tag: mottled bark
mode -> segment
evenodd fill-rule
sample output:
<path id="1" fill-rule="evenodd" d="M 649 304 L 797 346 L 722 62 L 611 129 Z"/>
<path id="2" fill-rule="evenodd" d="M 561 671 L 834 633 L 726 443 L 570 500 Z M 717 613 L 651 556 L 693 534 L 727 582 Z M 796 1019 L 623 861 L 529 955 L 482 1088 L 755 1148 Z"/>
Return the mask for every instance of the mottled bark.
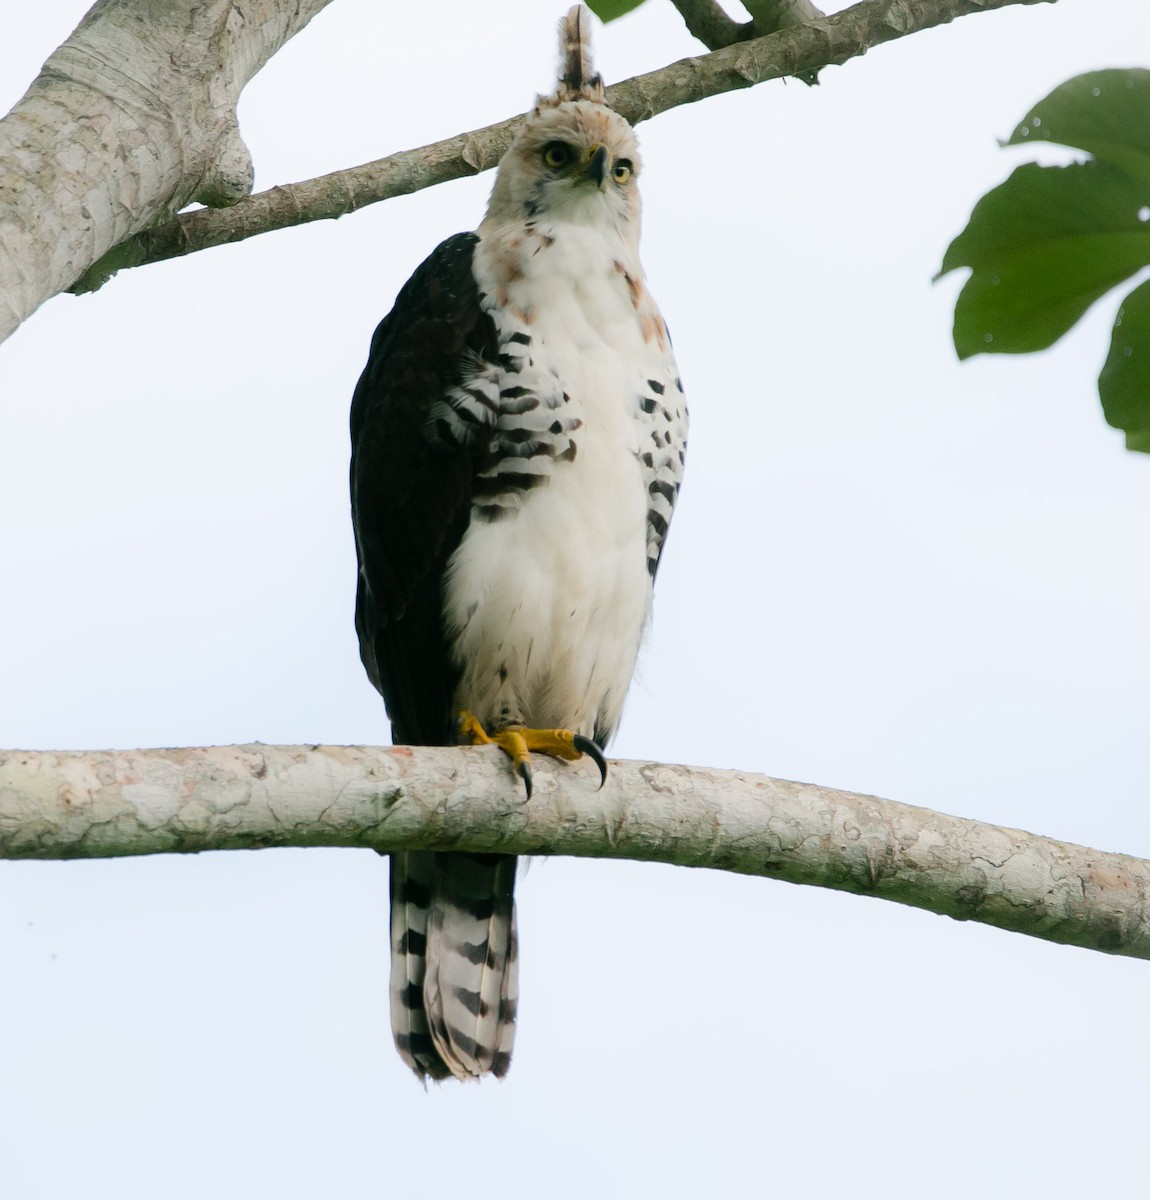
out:
<path id="1" fill-rule="evenodd" d="M 864 894 L 1057 942 L 1142 958 L 1150 957 L 1150 863 L 871 797 L 746 773 L 650 763 L 615 762 L 605 789 L 597 790 L 595 769 L 536 758 L 535 795 L 528 803 L 503 754 L 493 749 L 281 747 L 256 745 L 199 749 L 64 753 L 0 751 L 0 858 L 69 858 L 288 846 L 360 846 L 385 851 L 426 848 L 623 858 L 721 869 Z"/>
<path id="2" fill-rule="evenodd" d="M 0 341 L 50 297 L 73 286 L 92 264 L 139 231 L 167 219 L 194 200 L 210 205 L 228 205 L 251 193 L 253 166 L 237 129 L 236 106 L 241 90 L 261 66 L 330 0 L 250 0 L 241 6 L 229 0 L 99 0 L 67 41 L 50 58 L 25 95 L 0 124 Z"/>

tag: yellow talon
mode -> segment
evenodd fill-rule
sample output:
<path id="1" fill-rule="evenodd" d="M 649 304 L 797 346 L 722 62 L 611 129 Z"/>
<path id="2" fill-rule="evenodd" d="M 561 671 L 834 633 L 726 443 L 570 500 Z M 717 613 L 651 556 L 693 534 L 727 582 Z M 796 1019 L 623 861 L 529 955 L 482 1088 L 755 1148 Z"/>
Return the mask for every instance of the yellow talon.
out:
<path id="1" fill-rule="evenodd" d="M 461 737 L 473 745 L 490 744 L 498 745 L 511 759 L 516 772 L 524 781 L 528 797 L 532 795 L 532 775 L 530 765 L 530 751 L 536 751 L 569 761 L 574 761 L 586 755 L 590 756 L 599 768 L 601 775 L 600 788 L 606 780 L 607 768 L 601 749 L 592 739 L 565 729 L 530 729 L 517 725 L 508 726 L 493 735 L 488 734 L 479 721 L 472 713 L 465 711 L 460 714 L 459 725 Z"/>
<path id="2" fill-rule="evenodd" d="M 460 714 L 459 721 L 460 736 L 464 739 L 469 740 L 472 745 L 493 744 L 493 739 L 488 735 L 479 721 L 472 713 L 465 711 Z"/>
<path id="3" fill-rule="evenodd" d="M 526 767 L 529 771 L 530 748 L 522 730 L 510 728 L 499 732 L 490 740 L 500 747 L 511 759 L 517 773 L 523 775 Z"/>

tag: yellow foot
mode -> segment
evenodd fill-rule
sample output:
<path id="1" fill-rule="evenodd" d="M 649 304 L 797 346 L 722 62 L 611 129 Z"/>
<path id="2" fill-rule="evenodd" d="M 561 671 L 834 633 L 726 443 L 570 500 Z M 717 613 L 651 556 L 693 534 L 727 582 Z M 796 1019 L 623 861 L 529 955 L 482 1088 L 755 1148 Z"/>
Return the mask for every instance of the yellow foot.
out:
<path id="1" fill-rule="evenodd" d="M 572 762 L 584 755 L 590 756 L 600 770 L 602 788 L 607 776 L 607 764 L 601 749 L 592 739 L 565 729 L 530 729 L 517 725 L 510 725 L 493 734 L 488 734 L 476 717 L 468 711 L 460 713 L 459 726 L 461 736 L 473 745 L 488 744 L 498 745 L 512 760 L 513 766 L 524 782 L 528 798 L 532 796 L 532 774 L 530 764 L 530 751 L 537 751 Z"/>

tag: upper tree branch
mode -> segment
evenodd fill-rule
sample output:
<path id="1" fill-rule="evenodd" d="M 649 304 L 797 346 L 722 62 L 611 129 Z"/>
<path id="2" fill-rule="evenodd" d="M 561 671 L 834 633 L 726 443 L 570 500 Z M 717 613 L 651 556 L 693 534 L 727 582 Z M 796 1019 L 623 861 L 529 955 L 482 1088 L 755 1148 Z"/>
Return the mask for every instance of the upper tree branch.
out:
<path id="1" fill-rule="evenodd" d="M 690 32 L 712 50 L 756 37 L 764 36 L 789 26 L 824 19 L 825 14 L 807 0 L 744 0 L 744 5 L 754 18 L 748 22 L 738 22 L 731 18 L 716 0 L 671 0 L 682 16 Z"/>
<path id="2" fill-rule="evenodd" d="M 239 135 L 235 109 L 241 90 L 259 68 L 329 0 L 248 0 L 241 6 L 229 0 L 100 0 L 47 63 L 26 94 L 0 124 L 0 341 L 47 299 L 68 288 L 100 257 L 138 232 L 167 219 L 195 199 L 211 204 L 230 203 L 250 193 L 254 176 L 250 156 Z"/>
<path id="3" fill-rule="evenodd" d="M 729 16 L 716 0 L 671 0 L 682 16 L 689 32 L 712 51 L 754 37 L 753 22 L 738 22 Z"/>
<path id="4" fill-rule="evenodd" d="M 485 128 L 359 166 L 254 195 L 225 210 L 196 210 L 129 239 L 93 267 L 73 290 L 84 291 L 98 287 L 118 269 L 155 262 L 313 220 L 337 218 L 369 204 L 495 167 L 510 142 L 521 116 Z M 971 14 L 1017 4 L 1047 3 L 1055 0 L 867 0 L 831 18 L 782 30 L 769 36 L 738 43 L 700 57 L 685 59 L 607 89 L 610 104 L 634 124 L 677 106 L 774 79 L 811 74 L 828 65 L 841 64 L 880 44 Z"/>
<path id="5" fill-rule="evenodd" d="M 383 852 L 420 848 L 626 858 L 722 869 L 871 895 L 1057 942 L 1150 959 L 1150 863 L 870 797 L 752 774 L 646 763 L 616 762 L 602 792 L 591 769 L 536 759 L 535 796 L 527 803 L 501 752 L 481 749 L 250 746 L 201 749 L 67 753 L 0 752 L 0 858 L 65 858 L 284 846 L 367 846 Z"/>

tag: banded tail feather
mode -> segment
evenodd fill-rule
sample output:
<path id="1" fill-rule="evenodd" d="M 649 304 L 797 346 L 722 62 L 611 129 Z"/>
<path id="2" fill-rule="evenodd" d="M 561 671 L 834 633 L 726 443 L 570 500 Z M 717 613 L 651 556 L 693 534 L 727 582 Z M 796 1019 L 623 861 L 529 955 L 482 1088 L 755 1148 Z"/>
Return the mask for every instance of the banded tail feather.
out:
<path id="1" fill-rule="evenodd" d="M 446 1079 L 450 1073 L 435 1049 L 423 1000 L 428 922 L 434 883 L 435 853 L 407 852 L 391 857 L 391 970 L 390 1001 L 393 1036 L 400 1056 L 420 1078 Z"/>
<path id="2" fill-rule="evenodd" d="M 513 893 L 515 873 L 514 856 L 424 852 L 392 856 L 392 1022 L 396 1045 L 402 1058 L 420 1078 L 477 1078 L 487 1072 L 502 1077 L 509 1067 L 514 1036 L 517 999 L 517 952 Z"/>

